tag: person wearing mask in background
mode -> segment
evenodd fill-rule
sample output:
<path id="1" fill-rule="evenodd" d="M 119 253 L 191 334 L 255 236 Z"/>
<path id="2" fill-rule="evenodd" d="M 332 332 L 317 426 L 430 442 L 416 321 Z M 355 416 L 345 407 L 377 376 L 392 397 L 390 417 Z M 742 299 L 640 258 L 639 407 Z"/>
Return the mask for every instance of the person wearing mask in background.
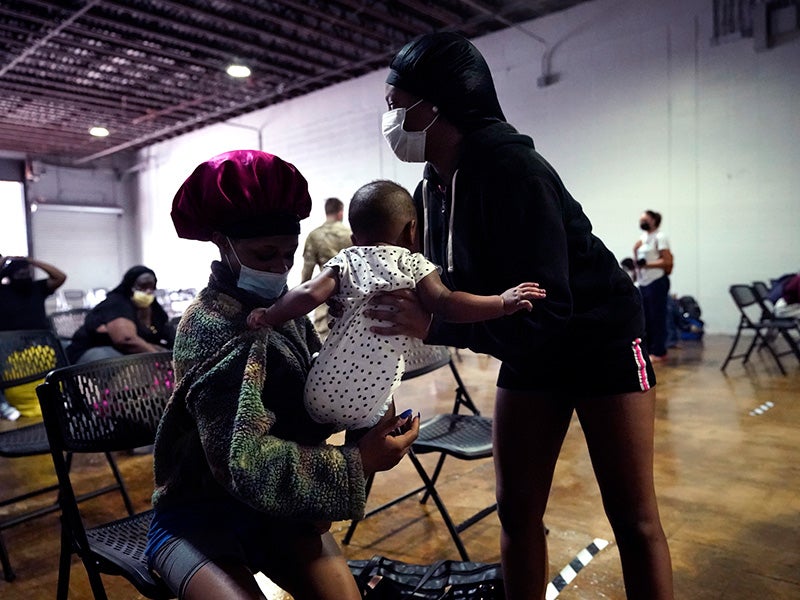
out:
<path id="1" fill-rule="evenodd" d="M 67 278 L 66 274 L 51 264 L 28 257 L 6 256 L 0 258 L 0 330 L 18 330 L 49 329 L 50 325 L 45 310 L 45 300 L 63 285 Z M 41 269 L 48 275 L 47 279 L 34 279 L 34 267 Z"/>
<path id="2" fill-rule="evenodd" d="M 335 256 L 339 251 L 352 245 L 351 236 L 351 230 L 343 224 L 344 203 L 337 198 L 332 197 L 325 200 L 326 222 L 310 232 L 304 244 L 301 282 L 305 283 L 312 278 L 315 268 L 322 270 L 322 266 Z M 314 326 L 321 338 L 325 338 L 329 334 L 327 304 L 322 304 L 314 310 Z"/>
<path id="3" fill-rule="evenodd" d="M 174 354 L 176 386 L 160 422 L 154 450 L 154 512 L 145 552 L 150 566 L 181 600 L 265 599 L 252 574 L 260 571 L 297 600 L 359 600 L 361 596 L 341 550 L 329 529 L 330 522 L 362 518 L 366 501 L 365 484 L 368 475 L 394 467 L 418 436 L 419 418 L 393 418 L 338 446 L 327 442 L 334 427 L 315 423 L 303 406 L 303 389 L 314 356 L 322 344 L 306 314 L 275 327 L 250 331 L 245 320 L 252 309 L 269 307 L 284 294 L 298 244 L 300 221 L 308 216 L 311 206 L 306 179 L 293 165 L 272 154 L 254 150 L 238 150 L 221 154 L 199 164 L 174 195 L 171 217 L 180 238 L 214 243 L 221 259 L 212 263 L 208 284 L 186 310 L 178 326 Z M 395 320 L 396 333 L 424 337 L 430 318 L 407 301 L 412 293 L 405 289 L 394 298 L 411 310 L 390 313 L 393 319 L 404 313 L 410 326 Z"/>
<path id="4" fill-rule="evenodd" d="M 66 349 L 67 356 L 71 363 L 77 364 L 130 354 L 161 351 L 171 349 L 174 338 L 174 330 L 165 311 L 155 299 L 156 275 L 152 270 L 144 266 L 134 266 L 127 271 L 119 285 L 109 292 L 104 300 L 94 307 L 87 315 L 83 324 L 74 334 L 71 343 Z"/>
<path id="5" fill-rule="evenodd" d="M 670 284 L 669 276 L 673 266 L 673 259 L 668 238 L 660 229 L 662 218 L 660 213 L 647 209 L 640 217 L 639 222 L 642 234 L 633 247 L 633 253 L 637 267 L 637 283 L 641 292 L 645 314 L 645 323 L 647 335 L 647 347 L 652 361 L 658 362 L 665 360 L 667 353 L 667 322 L 668 314 L 667 307 Z"/>
<path id="6" fill-rule="evenodd" d="M 474 324 L 447 323 L 435 316 L 426 343 L 453 346 L 490 354 L 501 360 L 493 423 L 493 446 L 501 536 L 501 559 L 507 600 L 544 600 L 548 566 L 544 517 L 557 460 L 574 413 L 581 422 L 605 509 L 618 545 L 627 596 L 631 599 L 673 600 L 671 558 L 658 511 L 653 476 L 655 402 L 655 374 L 640 343 L 645 331 L 640 294 L 605 245 L 593 234 L 590 221 L 551 165 L 535 150 L 532 140 L 505 121 L 487 62 L 467 39 L 451 31 L 423 35 L 405 45 L 391 62 L 384 92 L 388 109 L 382 120 L 384 136 L 399 160 L 427 163 L 414 196 L 424 239 L 424 254 L 442 269 L 441 279 L 451 289 L 477 294 L 496 294 L 520 281 L 537 281 L 548 293 L 534 304 L 534 310 Z"/>
<path id="7" fill-rule="evenodd" d="M 8 256 L 0 256 L 0 331 L 50 329 L 50 324 L 45 311 L 45 300 L 63 285 L 67 278 L 66 274 L 51 264 L 30 257 Z M 20 410 L 7 400 L 0 391 L 0 419 L 15 420 L 21 415 Z M 34 279 L 34 268 L 39 268 L 48 275 L 47 279 Z M 40 415 L 34 393 L 32 414 L 25 416 L 36 416 Z M 9 395 L 13 399 L 15 392 L 10 391 Z"/>

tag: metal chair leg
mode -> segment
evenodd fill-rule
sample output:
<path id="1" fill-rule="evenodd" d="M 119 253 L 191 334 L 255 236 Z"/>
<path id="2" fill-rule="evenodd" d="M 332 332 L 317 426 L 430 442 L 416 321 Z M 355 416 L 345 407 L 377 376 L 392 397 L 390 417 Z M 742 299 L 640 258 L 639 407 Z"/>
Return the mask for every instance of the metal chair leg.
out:
<path id="1" fill-rule="evenodd" d="M 469 556 L 461 540 L 457 529 L 453 522 L 451 517 L 440 497 L 427 473 L 412 449 L 408 454 L 409 459 L 411 460 L 418 473 L 426 485 L 427 491 L 434 501 L 439 511 L 463 561 L 470 561 Z"/>
<path id="2" fill-rule="evenodd" d="M 740 338 L 741 332 L 741 323 L 738 329 L 733 342 L 728 354 L 721 367 L 721 370 L 724 372 L 728 364 L 733 357 L 735 350 Z"/>
<path id="3" fill-rule="evenodd" d="M 57 585 L 57 600 L 67 600 L 69 591 L 69 585 L 71 565 L 72 547 L 72 541 L 67 532 L 67 528 L 63 525 L 63 516 L 61 517 L 61 544 L 59 558 L 59 571 Z"/>
<path id="4" fill-rule="evenodd" d="M 2 567 L 4 575 L 4 579 L 9 582 L 13 581 L 16 577 L 16 576 L 11 566 L 6 547 L 1 530 L 0 532 L 0 563 Z"/>

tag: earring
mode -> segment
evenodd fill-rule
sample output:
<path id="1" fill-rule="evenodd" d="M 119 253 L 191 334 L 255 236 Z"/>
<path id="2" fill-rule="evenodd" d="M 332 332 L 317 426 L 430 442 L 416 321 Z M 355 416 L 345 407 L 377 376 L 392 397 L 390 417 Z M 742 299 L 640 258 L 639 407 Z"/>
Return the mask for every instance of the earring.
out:
<path id="1" fill-rule="evenodd" d="M 432 108 L 432 112 L 434 113 L 438 113 L 439 110 L 437 106 L 433 106 Z"/>

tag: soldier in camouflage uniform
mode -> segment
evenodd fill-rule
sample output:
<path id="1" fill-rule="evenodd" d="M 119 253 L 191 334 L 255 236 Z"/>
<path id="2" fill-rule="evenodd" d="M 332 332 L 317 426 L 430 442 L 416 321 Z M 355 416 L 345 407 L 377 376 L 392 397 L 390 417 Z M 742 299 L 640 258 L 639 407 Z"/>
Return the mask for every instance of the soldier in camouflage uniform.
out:
<path id="1" fill-rule="evenodd" d="M 312 278 L 315 267 L 320 267 L 336 255 L 339 251 L 352 245 L 351 238 L 351 230 L 343 223 L 344 205 L 342 201 L 337 198 L 328 198 L 325 202 L 326 222 L 310 232 L 305 242 L 303 254 L 304 262 L 302 272 L 302 282 L 306 282 Z M 323 340 L 328 334 L 328 306 L 324 303 L 315 310 L 313 322 L 315 328 Z"/>

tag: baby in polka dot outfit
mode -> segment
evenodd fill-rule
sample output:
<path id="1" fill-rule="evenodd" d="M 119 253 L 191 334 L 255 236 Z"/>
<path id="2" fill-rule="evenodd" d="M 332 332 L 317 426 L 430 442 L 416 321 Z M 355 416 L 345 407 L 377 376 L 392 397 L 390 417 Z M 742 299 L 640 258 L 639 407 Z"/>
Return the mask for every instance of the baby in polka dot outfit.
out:
<path id="1" fill-rule="evenodd" d="M 274 326 L 309 313 L 322 303 L 333 300 L 344 310 L 332 323 L 330 333 L 312 367 L 305 385 L 305 407 L 314 420 L 335 425 L 339 430 L 373 427 L 387 411 L 393 416 L 392 393 L 399 385 L 405 369 L 404 352 L 413 343 L 409 337 L 376 335 L 369 328 L 382 322 L 363 315 L 373 294 L 407 288 L 415 289 L 424 309 L 449 321 L 466 323 L 494 319 L 522 310 L 532 310 L 532 300 L 543 298 L 546 292 L 535 283 L 523 283 L 496 296 L 483 296 L 451 291 L 442 283 L 436 266 L 419 253 L 411 251 L 416 247 L 416 213 L 411 196 L 404 188 L 390 181 L 380 180 L 362 186 L 350 201 L 349 218 L 354 246 L 343 250 L 324 265 L 316 277 L 288 291 L 270 307 L 255 309 L 247 318 L 251 329 Z"/>

